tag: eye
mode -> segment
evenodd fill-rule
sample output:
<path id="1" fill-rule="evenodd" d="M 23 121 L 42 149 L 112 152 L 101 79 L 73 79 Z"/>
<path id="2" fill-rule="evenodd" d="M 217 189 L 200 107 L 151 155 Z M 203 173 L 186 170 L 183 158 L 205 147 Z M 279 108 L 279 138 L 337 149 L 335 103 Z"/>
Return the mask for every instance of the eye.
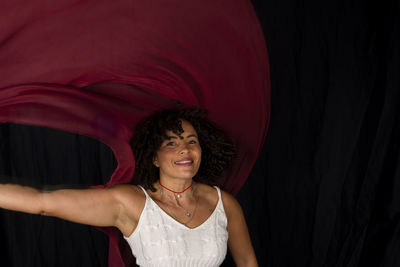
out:
<path id="1" fill-rule="evenodd" d="M 166 146 L 172 146 L 176 143 L 172 141 L 167 143 L 166 142 Z"/>
<path id="2" fill-rule="evenodd" d="M 190 139 L 189 144 L 196 144 L 198 142 L 195 140 L 191 140 Z"/>

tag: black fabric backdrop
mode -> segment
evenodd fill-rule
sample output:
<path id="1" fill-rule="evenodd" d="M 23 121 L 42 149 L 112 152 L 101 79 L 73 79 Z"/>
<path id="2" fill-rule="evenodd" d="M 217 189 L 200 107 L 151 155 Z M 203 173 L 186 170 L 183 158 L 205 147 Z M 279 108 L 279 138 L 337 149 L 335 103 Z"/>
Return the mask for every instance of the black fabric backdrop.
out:
<path id="1" fill-rule="evenodd" d="M 313 266 L 400 266 L 400 189 L 399 148 L 400 61 L 399 4 L 396 0 L 377 3 L 362 1 L 255 1 L 254 4 L 264 30 L 270 57 L 272 114 L 267 140 L 252 173 L 237 197 L 244 210 L 260 266 Z M 36 186 L 65 184 L 84 185 L 98 184 L 107 181 L 116 164 L 111 152 L 105 145 L 86 137 L 39 127 L 5 124 L 0 126 L 0 171 L 3 180 Z M 107 266 L 107 236 L 90 227 L 75 224 L 52 218 L 1 211 L 0 218 L 1 257 L 3 266 Z M 223 266 L 233 266 L 229 256 Z"/>

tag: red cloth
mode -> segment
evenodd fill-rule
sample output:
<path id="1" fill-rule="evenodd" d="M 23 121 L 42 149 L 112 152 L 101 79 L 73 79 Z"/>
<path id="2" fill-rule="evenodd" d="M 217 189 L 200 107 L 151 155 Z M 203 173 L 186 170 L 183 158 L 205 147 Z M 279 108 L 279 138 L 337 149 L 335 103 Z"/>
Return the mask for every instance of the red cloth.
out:
<path id="1" fill-rule="evenodd" d="M 169 106 L 173 98 L 186 104 L 199 106 L 208 110 L 210 119 L 227 132 L 238 148 L 239 159 L 220 183 L 228 192 L 237 193 L 247 178 L 265 138 L 270 115 L 268 58 L 262 32 L 250 1 L 246 0 L 214 0 L 192 1 L 170 0 L 118 0 L 114 1 L 102 0 L 92 1 L 52 0 L 34 1 L 2 0 L 0 34 L 0 122 L 7 122 L 45 126 L 90 136 L 107 144 L 114 153 L 119 165 L 107 184 L 124 183 L 130 180 L 134 171 L 134 159 L 128 143 L 133 133 L 133 125 L 156 109 Z M 109 266 L 123 266 L 117 249 L 115 236 L 111 236 Z"/>

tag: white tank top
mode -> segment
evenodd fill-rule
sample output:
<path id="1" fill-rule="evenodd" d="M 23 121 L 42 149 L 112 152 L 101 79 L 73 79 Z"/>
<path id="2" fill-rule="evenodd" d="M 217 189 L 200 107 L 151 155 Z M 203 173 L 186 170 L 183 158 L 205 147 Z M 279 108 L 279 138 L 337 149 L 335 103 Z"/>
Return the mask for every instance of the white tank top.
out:
<path id="1" fill-rule="evenodd" d="M 147 193 L 145 189 L 141 187 L 145 193 L 146 197 L 145 205 L 139 219 L 137 227 L 129 237 L 124 237 L 127 241 L 131 248 L 137 264 L 142 267 L 210 267 L 219 266 L 223 261 L 226 255 L 228 235 L 227 228 L 227 218 L 223 206 L 220 189 L 216 187 L 219 198 L 216 208 L 207 220 L 198 227 L 191 229 L 175 220 L 158 206 Z"/>

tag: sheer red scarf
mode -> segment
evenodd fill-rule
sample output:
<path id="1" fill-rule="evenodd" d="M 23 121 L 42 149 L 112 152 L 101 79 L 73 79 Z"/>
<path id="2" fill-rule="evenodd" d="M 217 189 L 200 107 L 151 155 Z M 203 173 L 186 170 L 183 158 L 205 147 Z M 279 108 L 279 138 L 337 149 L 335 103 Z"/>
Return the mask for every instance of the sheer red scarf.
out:
<path id="1" fill-rule="evenodd" d="M 157 109 L 169 106 L 173 98 L 189 105 L 200 106 L 208 111 L 209 118 L 228 133 L 232 141 L 237 145 L 239 158 L 226 176 L 218 182 L 226 190 L 236 194 L 246 180 L 266 136 L 270 112 L 268 59 L 262 31 L 250 1 L 246 0 L 212 0 L 198 1 L 156 0 L 136 1 L 120 0 L 114 1 L 67 0 L 55 1 L 6 1 L 0 10 L 2 21 L 0 28 L 0 121 L 49 127 L 86 135 L 95 138 L 108 145 L 113 151 L 119 164 L 106 186 L 130 181 L 134 171 L 134 158 L 128 143 L 133 133 L 133 126 L 142 118 Z M 110 235 L 109 266 L 122 266 L 122 260 L 117 248 L 118 239 L 116 235 Z"/>

